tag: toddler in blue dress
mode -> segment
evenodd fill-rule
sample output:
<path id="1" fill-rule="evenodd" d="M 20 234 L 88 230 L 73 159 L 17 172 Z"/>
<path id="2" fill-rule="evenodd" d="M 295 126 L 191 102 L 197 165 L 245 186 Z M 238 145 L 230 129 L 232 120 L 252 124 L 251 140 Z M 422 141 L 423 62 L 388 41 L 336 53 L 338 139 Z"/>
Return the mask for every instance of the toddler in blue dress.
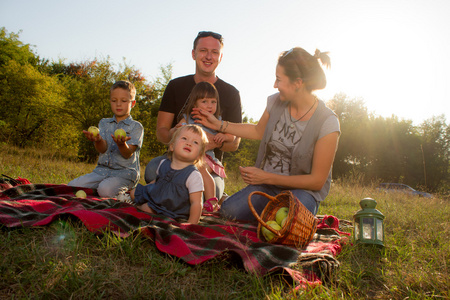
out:
<path id="1" fill-rule="evenodd" d="M 187 219 L 187 223 L 196 224 L 199 222 L 202 211 L 202 199 L 204 187 L 202 177 L 197 167 L 202 165 L 207 141 L 206 135 L 199 125 L 187 125 L 177 129 L 173 135 L 168 147 L 168 159 L 163 159 L 160 164 L 157 170 L 157 176 L 155 182 L 144 185 L 138 184 L 137 187 L 130 192 L 130 196 L 139 209 L 154 214 L 161 214 L 175 219 L 180 218 Z"/>
<path id="2" fill-rule="evenodd" d="M 220 120 L 222 120 L 220 114 L 220 105 L 218 92 L 214 85 L 208 82 L 199 82 L 194 87 L 191 92 L 176 126 L 179 127 L 188 124 L 195 124 L 201 126 L 204 131 L 208 134 L 211 135 L 215 142 L 223 145 L 224 142 L 234 142 L 235 136 L 230 134 L 226 134 L 206 127 L 200 124 L 195 123 L 195 119 L 191 115 L 193 107 L 203 109 L 215 115 Z M 204 208 L 207 212 L 214 212 L 220 209 L 216 195 L 216 191 L 215 182 L 211 174 L 214 173 L 223 178 L 227 177 L 222 163 L 215 157 L 214 149 L 211 149 L 207 151 L 206 150 L 205 159 L 206 164 L 199 169 L 203 179 L 205 189 L 204 194 L 205 197 Z"/>

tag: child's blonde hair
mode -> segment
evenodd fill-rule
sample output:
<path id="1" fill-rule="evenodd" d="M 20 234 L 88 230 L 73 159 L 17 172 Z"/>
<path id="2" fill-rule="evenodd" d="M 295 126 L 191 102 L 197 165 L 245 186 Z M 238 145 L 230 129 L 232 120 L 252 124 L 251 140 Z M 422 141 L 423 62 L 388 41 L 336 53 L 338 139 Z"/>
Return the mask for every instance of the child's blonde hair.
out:
<path id="1" fill-rule="evenodd" d="M 219 95 L 217 90 L 214 85 L 208 82 L 200 82 L 195 85 L 190 94 L 186 102 L 186 104 L 178 116 L 178 122 L 183 118 L 183 113 L 187 115 L 191 114 L 192 110 L 195 106 L 198 99 L 213 98 L 217 100 L 217 106 L 216 111 L 213 115 L 218 119 L 221 113 L 220 106 Z"/>
<path id="2" fill-rule="evenodd" d="M 194 161 L 194 165 L 198 168 L 204 165 L 204 158 L 206 150 L 206 146 L 208 142 L 208 139 L 205 132 L 204 131 L 199 125 L 192 124 L 188 124 L 177 129 L 172 136 L 172 137 L 169 143 L 169 146 L 174 144 L 177 139 L 182 131 L 184 130 L 188 130 L 200 136 L 202 142 L 200 146 L 200 150 L 199 157 Z M 169 148 L 167 154 L 168 158 L 172 161 L 173 151 Z"/>

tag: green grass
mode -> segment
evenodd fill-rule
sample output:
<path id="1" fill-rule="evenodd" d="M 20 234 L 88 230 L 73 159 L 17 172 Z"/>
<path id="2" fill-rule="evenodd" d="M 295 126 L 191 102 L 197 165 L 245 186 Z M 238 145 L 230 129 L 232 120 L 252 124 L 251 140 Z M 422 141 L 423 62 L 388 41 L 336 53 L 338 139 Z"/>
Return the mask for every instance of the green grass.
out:
<path id="1" fill-rule="evenodd" d="M 240 261 L 230 254 L 196 266 L 190 266 L 178 259 L 159 252 L 152 241 L 138 234 L 122 239 L 108 232 L 101 236 L 94 235 L 78 222 L 70 220 L 59 220 L 46 227 L 11 230 L 3 229 L 0 234 L 0 299 L 234 299 L 449 299 L 450 276 L 449 272 L 450 256 L 450 200 L 439 197 L 428 199 L 378 192 L 373 187 L 361 186 L 357 177 L 334 181 L 330 194 L 320 208 L 319 214 L 334 215 L 341 219 L 352 220 L 352 216 L 359 208 L 359 201 L 366 197 L 374 198 L 378 203 L 377 207 L 385 216 L 386 247 L 382 249 L 352 245 L 345 246 L 338 259 L 342 265 L 330 281 L 319 287 L 306 291 L 293 291 L 292 279 L 277 273 L 259 277 L 246 273 Z M 22 149 L 1 145 L 0 172 L 13 177 L 24 177 L 35 183 L 65 183 L 78 176 L 91 171 L 96 165 L 79 163 L 68 154 L 61 155 L 44 150 Z M 238 174 L 227 169 L 227 193 L 231 194 L 243 186 Z"/>

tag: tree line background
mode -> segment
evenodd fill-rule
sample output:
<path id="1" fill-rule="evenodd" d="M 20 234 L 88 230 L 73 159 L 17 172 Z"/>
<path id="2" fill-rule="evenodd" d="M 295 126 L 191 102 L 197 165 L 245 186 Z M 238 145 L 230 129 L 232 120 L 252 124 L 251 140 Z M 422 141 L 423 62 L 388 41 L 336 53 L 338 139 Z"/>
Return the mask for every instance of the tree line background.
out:
<path id="1" fill-rule="evenodd" d="M 166 147 L 157 141 L 155 131 L 157 113 L 164 90 L 172 75 L 172 65 L 162 66 L 156 79 L 150 81 L 134 66 L 130 66 L 125 63 L 114 64 L 109 57 L 79 62 L 66 62 L 62 59 L 55 61 L 40 57 L 29 44 L 21 43 L 18 33 L 9 33 L 4 27 L 0 29 L 0 136 L 2 143 L 22 147 L 53 148 L 64 154 L 74 154 L 81 161 L 96 162 L 97 154 L 89 141 L 85 139 L 81 131 L 93 125 L 97 126 L 101 118 L 110 117 L 109 89 L 116 80 L 130 80 L 137 88 L 136 105 L 131 111 L 132 117 L 144 126 L 144 142 L 141 152 L 141 162 L 145 164 L 165 151 Z M 368 112 L 362 98 L 350 98 L 342 92 L 327 101 L 327 105 L 338 115 L 342 131 L 333 169 L 333 179 L 357 178 L 364 184 L 379 182 L 400 182 L 419 189 L 448 194 L 450 183 L 450 125 L 446 123 L 445 115 L 435 116 L 416 126 L 409 120 L 400 119 L 394 115 L 386 119 Z M 225 153 L 224 160 L 227 168 L 236 168 L 240 165 L 253 165 L 256 158 L 259 141 L 243 139 L 237 152 Z M 244 122 L 255 122 L 244 113 Z"/>

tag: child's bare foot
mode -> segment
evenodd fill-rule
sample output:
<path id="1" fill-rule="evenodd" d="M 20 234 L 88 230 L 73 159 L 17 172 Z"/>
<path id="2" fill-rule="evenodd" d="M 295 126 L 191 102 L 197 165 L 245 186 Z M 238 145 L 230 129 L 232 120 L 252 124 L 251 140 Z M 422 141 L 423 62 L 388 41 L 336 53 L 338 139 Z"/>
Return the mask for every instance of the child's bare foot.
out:
<path id="1" fill-rule="evenodd" d="M 206 212 L 217 212 L 220 208 L 219 202 L 216 196 L 205 201 L 203 205 L 203 211 Z"/>

